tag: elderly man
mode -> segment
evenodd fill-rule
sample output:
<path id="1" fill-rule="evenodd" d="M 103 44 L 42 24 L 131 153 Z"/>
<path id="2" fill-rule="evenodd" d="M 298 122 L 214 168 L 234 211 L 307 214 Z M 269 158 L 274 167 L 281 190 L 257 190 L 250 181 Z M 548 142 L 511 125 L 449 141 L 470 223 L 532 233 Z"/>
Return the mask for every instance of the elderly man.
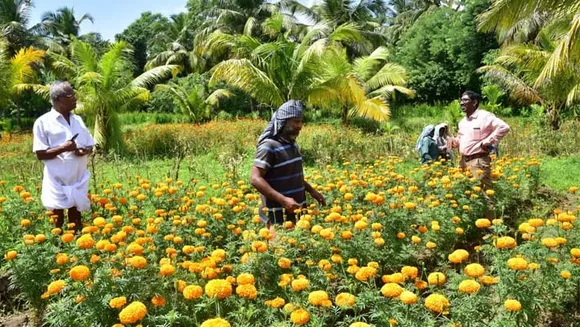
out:
<path id="1" fill-rule="evenodd" d="M 79 231 L 82 227 L 80 212 L 90 209 L 90 202 L 88 198 L 88 184 L 90 174 L 87 169 L 87 155 L 91 153 L 94 144 L 94 140 L 80 117 L 72 113 L 76 106 L 76 96 L 70 84 L 66 82 L 57 81 L 50 86 L 50 97 L 53 108 L 37 119 L 34 124 L 33 131 L 33 149 L 38 159 L 43 161 L 44 167 L 41 199 L 45 208 L 52 211 L 56 217 L 56 226 L 62 228 L 64 220 L 64 209 L 68 209 L 68 215 L 69 223 L 74 223 L 75 230 Z"/>
<path id="2" fill-rule="evenodd" d="M 295 210 L 305 207 L 306 201 L 305 191 L 320 203 L 325 206 L 325 198 L 304 180 L 302 158 L 296 140 L 301 130 L 303 123 L 302 113 L 303 105 L 300 101 L 290 100 L 282 105 L 273 115 L 271 120 L 267 127 L 259 138 L 254 163 L 251 172 L 251 184 L 262 194 L 262 207 L 260 211 L 260 219 L 270 227 L 274 224 L 281 224 L 287 221 L 296 222 Z"/>
<path id="3" fill-rule="evenodd" d="M 457 142 L 461 156 L 460 166 L 465 169 L 469 169 L 473 175 L 481 180 L 483 191 L 492 190 L 490 162 L 490 153 L 493 146 L 497 146 L 498 142 L 508 133 L 510 129 L 509 125 L 489 112 L 478 108 L 481 99 L 480 95 L 472 91 L 466 91 L 462 94 L 461 101 L 461 109 L 466 116 L 459 123 L 458 138 Z M 494 200 L 492 196 L 485 195 L 487 204 L 485 215 L 490 219 L 494 218 Z"/>

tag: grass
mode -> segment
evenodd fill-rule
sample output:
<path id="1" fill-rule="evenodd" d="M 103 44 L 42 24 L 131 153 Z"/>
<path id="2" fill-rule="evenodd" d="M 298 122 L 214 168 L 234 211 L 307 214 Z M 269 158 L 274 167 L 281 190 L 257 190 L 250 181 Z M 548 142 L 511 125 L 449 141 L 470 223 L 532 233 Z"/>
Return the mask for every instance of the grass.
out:
<path id="1" fill-rule="evenodd" d="M 566 191 L 573 186 L 580 186 L 580 156 L 569 156 L 571 157 L 549 158 L 544 158 L 541 167 L 541 180 L 543 184 L 555 190 L 562 191 Z"/>

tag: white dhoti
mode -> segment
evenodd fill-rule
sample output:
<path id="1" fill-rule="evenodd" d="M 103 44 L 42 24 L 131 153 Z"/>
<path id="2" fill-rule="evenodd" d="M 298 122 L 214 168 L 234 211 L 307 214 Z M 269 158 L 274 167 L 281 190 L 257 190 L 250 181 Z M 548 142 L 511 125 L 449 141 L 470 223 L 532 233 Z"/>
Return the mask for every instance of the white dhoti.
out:
<path id="1" fill-rule="evenodd" d="M 87 163 L 87 156 L 77 156 L 72 152 L 68 152 L 60 155 L 53 159 L 45 161 L 41 200 L 45 208 L 49 210 L 60 209 L 66 209 L 75 207 L 80 211 L 86 211 L 90 209 L 90 201 L 88 197 L 88 191 L 90 172 L 86 169 Z"/>

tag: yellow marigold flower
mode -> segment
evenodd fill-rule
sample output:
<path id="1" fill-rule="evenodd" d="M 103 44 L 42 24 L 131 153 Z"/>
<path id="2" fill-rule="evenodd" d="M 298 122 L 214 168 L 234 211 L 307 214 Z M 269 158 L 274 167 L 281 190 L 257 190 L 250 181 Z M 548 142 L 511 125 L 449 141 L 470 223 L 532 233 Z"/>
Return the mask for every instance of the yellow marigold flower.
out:
<path id="1" fill-rule="evenodd" d="M 443 273 L 439 272 L 434 272 L 428 275 L 428 283 L 431 285 L 441 285 L 445 283 L 446 281 L 446 277 Z"/>
<path id="2" fill-rule="evenodd" d="M 140 244 L 134 243 L 132 243 L 127 246 L 127 252 L 137 255 L 142 255 L 144 250 L 144 249 Z"/>
<path id="3" fill-rule="evenodd" d="M 482 219 L 477 219 L 475 223 L 476 227 L 481 228 L 487 228 L 491 226 L 491 223 L 489 219 L 481 218 Z"/>
<path id="4" fill-rule="evenodd" d="M 77 239 L 76 244 L 79 248 L 83 249 L 87 249 L 92 248 L 95 244 L 95 242 L 92 237 L 91 234 L 85 234 L 83 235 Z"/>
<path id="5" fill-rule="evenodd" d="M 231 284 L 227 280 L 221 279 L 215 279 L 208 282 L 205 287 L 205 292 L 208 297 L 213 298 L 217 297 L 219 299 L 223 299 L 230 296 L 233 290 Z"/>
<path id="6" fill-rule="evenodd" d="M 380 291 L 383 296 L 392 298 L 400 296 L 404 289 L 398 284 L 394 283 L 388 283 L 384 285 L 383 286 Z"/>
<path id="7" fill-rule="evenodd" d="M 6 253 L 4 256 L 5 260 L 8 261 L 12 260 L 16 258 L 18 254 L 17 251 L 12 250 L 7 252 Z"/>
<path id="8" fill-rule="evenodd" d="M 574 193 L 576 193 L 579 189 L 578 187 L 574 186 L 573 186 L 569 188 L 569 192 Z"/>
<path id="9" fill-rule="evenodd" d="M 496 277 L 484 275 L 479 278 L 480 282 L 485 285 L 493 285 L 498 283 L 499 281 L 499 277 Z"/>
<path id="10" fill-rule="evenodd" d="M 485 268 L 481 265 L 477 263 L 474 263 L 467 265 L 464 270 L 464 273 L 468 276 L 473 278 L 477 278 L 484 275 L 485 271 Z"/>
<path id="11" fill-rule="evenodd" d="M 76 281 L 82 281 L 89 277 L 90 271 L 88 267 L 84 265 L 78 265 L 80 266 L 76 266 L 71 269 L 69 274 L 71 278 L 72 279 Z"/>
<path id="12" fill-rule="evenodd" d="M 254 299 L 257 297 L 257 291 L 256 287 L 252 284 L 245 284 L 241 285 L 236 286 L 236 294 L 243 298 Z"/>
<path id="13" fill-rule="evenodd" d="M 330 271 L 332 269 L 332 265 L 329 260 L 323 259 L 319 261 L 318 266 L 318 267 L 324 271 Z"/>
<path id="14" fill-rule="evenodd" d="M 435 248 L 437 246 L 436 243 L 430 241 L 426 243 L 426 248 L 431 249 Z"/>
<path id="15" fill-rule="evenodd" d="M 190 300 L 199 299 L 203 294 L 203 290 L 201 286 L 197 285 L 187 285 L 183 290 L 183 294 L 184 298 Z"/>
<path id="16" fill-rule="evenodd" d="M 205 321 L 201 324 L 201 327 L 231 327 L 231 326 L 228 321 L 225 320 L 221 318 L 212 318 L 214 319 L 209 319 Z"/>
<path id="17" fill-rule="evenodd" d="M 281 268 L 285 269 L 289 269 L 291 265 L 292 261 L 290 259 L 283 257 L 278 260 L 278 266 Z"/>
<path id="18" fill-rule="evenodd" d="M 68 233 L 63 235 L 62 234 L 61 239 L 63 243 L 68 243 L 72 241 L 73 239 L 74 241 L 74 235 L 70 233 Z"/>
<path id="19" fill-rule="evenodd" d="M 479 283 L 473 280 L 464 280 L 459 284 L 458 289 L 459 291 L 463 293 L 472 294 L 478 292 L 481 286 Z"/>
<path id="20" fill-rule="evenodd" d="M 236 282 L 239 285 L 254 284 L 255 280 L 254 276 L 252 274 L 248 273 L 242 273 L 237 277 Z"/>
<path id="21" fill-rule="evenodd" d="M 517 311 L 521 310 L 521 303 L 518 301 L 513 299 L 509 299 L 504 302 L 504 308 L 509 311 Z"/>
<path id="22" fill-rule="evenodd" d="M 404 283 L 406 278 L 404 274 L 400 273 L 394 273 L 388 276 L 388 282 L 390 282 L 400 284 Z"/>
<path id="23" fill-rule="evenodd" d="M 414 283 L 415 287 L 420 290 L 423 290 L 427 288 L 429 284 L 425 281 L 421 280 L 416 280 Z"/>
<path id="24" fill-rule="evenodd" d="M 528 222 L 529 225 L 536 228 L 539 227 L 543 226 L 544 222 L 543 219 L 535 218 L 531 218 L 533 219 L 529 219 Z"/>
<path id="25" fill-rule="evenodd" d="M 350 323 L 349 327 L 369 327 L 372 326 L 368 324 L 363 322 L 355 322 L 351 324 Z"/>
<path id="26" fill-rule="evenodd" d="M 417 205 L 413 202 L 405 202 L 404 204 L 404 208 L 409 210 L 413 210 L 417 208 Z"/>
<path id="27" fill-rule="evenodd" d="M 511 237 L 507 236 L 502 236 L 504 237 L 500 237 L 495 240 L 495 244 L 496 248 L 500 249 L 509 248 L 515 248 L 517 245 L 515 239 Z"/>
<path id="28" fill-rule="evenodd" d="M 140 256 L 135 256 L 129 259 L 129 264 L 133 267 L 138 269 L 142 269 L 143 268 L 147 265 L 147 261 L 144 257 Z"/>
<path id="29" fill-rule="evenodd" d="M 570 251 L 570 253 L 572 256 L 577 258 L 580 257 L 580 248 L 572 248 Z"/>
<path id="30" fill-rule="evenodd" d="M 134 301 L 123 309 L 119 314 L 119 319 L 121 323 L 126 324 L 134 324 L 141 320 L 146 316 L 147 312 L 147 308 L 143 303 L 138 301 Z"/>
<path id="31" fill-rule="evenodd" d="M 127 301 L 126 297 L 122 296 L 123 297 L 118 297 L 114 298 L 109 301 L 109 306 L 114 309 L 119 309 L 123 307 L 127 302 Z"/>
<path id="32" fill-rule="evenodd" d="M 405 277 L 409 279 L 413 279 L 417 278 L 418 274 L 418 268 L 413 266 L 404 266 L 403 268 L 402 266 L 401 272 Z"/>
<path id="33" fill-rule="evenodd" d="M 362 281 L 367 281 L 367 280 L 376 276 L 377 270 L 376 268 L 366 266 L 368 267 L 362 267 L 356 272 L 355 277 L 357 280 Z"/>
<path id="34" fill-rule="evenodd" d="M 524 270 L 527 268 L 528 264 L 526 260 L 522 258 L 519 258 L 515 257 L 517 258 L 512 258 L 508 259 L 507 265 L 512 269 L 515 270 Z"/>
<path id="35" fill-rule="evenodd" d="M 158 273 L 162 276 L 170 276 L 174 274 L 175 272 L 175 268 L 173 265 L 169 264 L 162 264 L 160 268 L 160 273 Z"/>
<path id="36" fill-rule="evenodd" d="M 356 301 L 356 297 L 353 295 L 349 293 L 343 292 L 345 293 L 340 293 L 336 296 L 335 301 L 336 305 L 340 307 L 350 307 L 354 306 Z"/>
<path id="37" fill-rule="evenodd" d="M 303 325 L 309 322 L 310 318 L 310 316 L 309 312 L 301 308 L 298 309 L 292 312 L 290 318 L 291 322 L 297 325 Z"/>
<path id="38" fill-rule="evenodd" d="M 434 293 L 430 295 L 425 299 L 425 307 L 429 310 L 438 313 L 444 313 L 448 312 L 448 311 L 450 304 L 446 297 L 443 295 L 436 293 Z"/>
<path id="39" fill-rule="evenodd" d="M 274 308 L 280 308 L 284 306 L 285 305 L 285 301 L 283 298 L 277 297 L 274 299 L 265 301 L 265 305 Z"/>
<path id="40" fill-rule="evenodd" d="M 412 243 L 417 244 L 421 242 L 421 238 L 415 235 L 414 234 L 411 238 Z"/>
<path id="41" fill-rule="evenodd" d="M 561 277 L 565 279 L 569 279 L 572 276 L 570 271 L 566 270 L 564 270 L 560 272 Z"/>
<path id="42" fill-rule="evenodd" d="M 48 295 L 56 294 L 60 292 L 66 285 L 65 281 L 63 280 L 57 280 L 52 282 L 48 285 L 48 289 L 47 291 Z"/>
<path id="43" fill-rule="evenodd" d="M 320 291 L 314 291 L 309 294 L 308 299 L 309 303 L 316 306 L 331 306 L 332 304 L 327 293 L 324 291 L 318 290 Z"/>
<path id="44" fill-rule="evenodd" d="M 402 303 L 403 302 L 405 304 L 415 304 L 417 301 L 417 295 L 414 293 L 406 290 L 402 292 L 399 297 Z"/>
<path id="45" fill-rule="evenodd" d="M 553 238 L 544 238 L 541 240 L 543 245 L 549 248 L 552 248 L 558 246 L 558 242 Z"/>
<path id="46" fill-rule="evenodd" d="M 518 230 L 522 233 L 531 233 L 535 232 L 535 228 L 528 223 L 526 222 L 524 223 L 523 223 L 518 226 Z"/>
<path id="47" fill-rule="evenodd" d="M 151 300 L 152 304 L 157 307 L 161 307 L 165 305 L 166 303 L 166 301 L 164 297 L 159 295 L 155 295 Z"/>
<path id="48" fill-rule="evenodd" d="M 529 263 L 528 268 L 530 270 L 536 270 L 540 268 L 540 264 L 536 263 Z"/>

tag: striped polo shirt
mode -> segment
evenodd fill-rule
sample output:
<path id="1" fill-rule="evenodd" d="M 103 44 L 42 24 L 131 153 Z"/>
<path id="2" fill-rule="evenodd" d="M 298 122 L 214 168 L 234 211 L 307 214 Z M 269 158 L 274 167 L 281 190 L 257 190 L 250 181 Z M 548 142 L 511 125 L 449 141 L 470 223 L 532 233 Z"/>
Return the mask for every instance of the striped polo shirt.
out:
<path id="1" fill-rule="evenodd" d="M 283 195 L 294 199 L 300 205 L 305 206 L 306 202 L 302 157 L 297 144 L 289 142 L 279 137 L 266 139 L 258 146 L 253 165 L 266 170 L 265 179 L 271 187 Z M 295 214 L 288 212 L 278 203 L 262 195 L 262 206 L 260 209 L 260 217 L 263 222 L 270 221 L 274 223 L 281 224 L 286 220 L 295 221 Z M 264 207 L 268 208 L 267 212 L 264 212 Z"/>

